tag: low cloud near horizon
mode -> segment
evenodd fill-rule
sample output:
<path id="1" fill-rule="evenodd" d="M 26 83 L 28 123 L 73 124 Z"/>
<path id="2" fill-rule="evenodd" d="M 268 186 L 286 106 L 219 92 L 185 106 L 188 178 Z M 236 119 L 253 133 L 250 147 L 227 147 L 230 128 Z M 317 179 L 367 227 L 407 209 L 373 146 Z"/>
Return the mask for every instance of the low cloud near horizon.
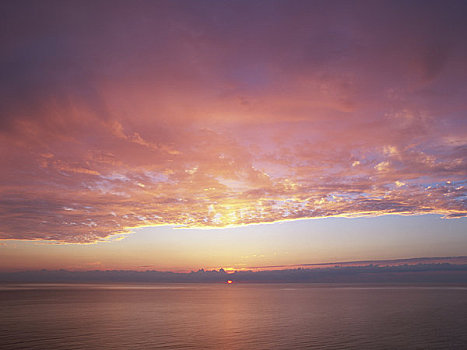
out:
<path id="1" fill-rule="evenodd" d="M 395 283 L 419 282 L 426 283 L 467 283 L 467 257 L 463 257 L 425 258 L 369 261 L 328 264 L 317 264 L 313 267 L 253 270 L 244 270 L 227 273 L 224 269 L 214 270 L 201 270 L 188 272 L 180 272 L 149 270 L 103 270 L 73 271 L 61 269 L 57 270 L 38 270 L 7 272 L 0 271 L 0 283 L 106 283 L 110 282 L 157 283 L 220 283 L 230 281 L 244 283 L 386 283 L 390 282 Z M 25 286 L 2 286 L 7 289 L 22 288 L 42 288 L 41 286 L 35 285 L 31 287 Z M 65 284 L 63 288 L 69 288 Z"/>
<path id="2" fill-rule="evenodd" d="M 347 2 L 203 1 L 196 2 L 150 1 L 21 1 L 1 3 L 0 139 L 0 239 L 42 240 L 75 243 L 96 242 L 139 226 L 178 225 L 185 227 L 221 227 L 307 218 L 341 216 L 439 214 L 449 218 L 466 217 L 467 122 L 466 115 L 467 76 L 466 3 L 462 1 L 410 1 Z"/>

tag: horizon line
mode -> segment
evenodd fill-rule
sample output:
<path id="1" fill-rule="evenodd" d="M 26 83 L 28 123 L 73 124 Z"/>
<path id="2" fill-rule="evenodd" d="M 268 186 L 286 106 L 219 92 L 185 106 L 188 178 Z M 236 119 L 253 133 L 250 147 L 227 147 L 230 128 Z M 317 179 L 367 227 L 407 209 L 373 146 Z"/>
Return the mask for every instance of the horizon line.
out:
<path id="1" fill-rule="evenodd" d="M 224 267 L 210 268 L 212 267 L 187 270 L 159 270 L 155 268 L 143 270 L 137 269 L 95 269 L 89 270 L 60 268 L 56 269 L 47 269 L 43 268 L 34 270 L 29 269 L 15 270 L 0 270 L 0 273 L 11 273 L 34 272 L 46 271 L 51 272 L 56 271 L 79 272 L 98 272 L 114 271 L 149 272 L 167 272 L 180 274 L 201 271 L 209 272 L 216 271 L 218 272 L 222 270 L 229 274 L 237 272 L 253 271 L 253 272 L 297 269 L 305 267 L 311 269 L 314 267 L 321 268 L 325 267 L 364 266 L 372 265 L 381 266 L 396 266 L 405 264 L 412 265 L 426 261 L 429 262 L 448 263 L 456 265 L 467 264 L 467 256 L 460 256 L 430 257 L 420 257 L 393 259 L 371 260 L 364 260 L 346 261 L 322 263 L 310 263 L 298 264 L 278 265 L 256 266 L 238 268 Z"/>

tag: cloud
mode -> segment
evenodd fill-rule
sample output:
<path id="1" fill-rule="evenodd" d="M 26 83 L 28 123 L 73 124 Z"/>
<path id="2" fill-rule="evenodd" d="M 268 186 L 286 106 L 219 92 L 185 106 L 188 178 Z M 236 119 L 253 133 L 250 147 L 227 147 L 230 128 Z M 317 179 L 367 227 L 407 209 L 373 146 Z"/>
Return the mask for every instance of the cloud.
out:
<path id="1" fill-rule="evenodd" d="M 178 225 L 188 227 L 218 227 L 314 217 L 436 213 L 453 218 L 467 215 L 465 183 L 467 129 L 464 114 L 467 76 L 463 64 L 467 58 L 466 27 L 461 15 L 466 3 L 453 1 L 444 6 L 437 3 L 355 3 L 351 8 L 344 2 L 311 3 L 307 2 L 226 2 L 187 4 L 140 2 L 138 6 L 124 2 L 72 3 L 50 2 L 27 5 L 1 4 L 6 31 L 2 33 L 0 128 L 0 238 L 89 243 L 145 225 Z"/>
<path id="2" fill-rule="evenodd" d="M 90 271 L 48 270 L 32 271 L 0 272 L 0 282 L 95 282 L 99 283 L 106 282 L 197 283 L 224 283 L 228 280 L 243 283 L 340 283 L 400 283 L 411 282 L 450 283 L 465 283 L 467 279 L 467 272 L 466 257 L 448 257 L 446 258 L 426 258 L 336 263 L 332 264 L 316 264 L 310 268 L 310 264 L 295 268 L 280 266 L 271 266 L 227 273 L 224 269 L 214 270 L 207 270 L 201 269 L 195 272 L 179 272 L 148 270 L 142 270 L 151 266 L 141 266 L 141 270 L 95 270 Z M 90 265 L 99 266 L 99 261 Z"/>

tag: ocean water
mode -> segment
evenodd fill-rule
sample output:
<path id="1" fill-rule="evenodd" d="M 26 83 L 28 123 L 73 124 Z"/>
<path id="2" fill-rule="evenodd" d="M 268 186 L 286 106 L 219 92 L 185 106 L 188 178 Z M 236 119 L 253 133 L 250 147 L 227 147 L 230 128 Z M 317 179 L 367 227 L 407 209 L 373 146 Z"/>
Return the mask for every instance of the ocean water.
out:
<path id="1" fill-rule="evenodd" d="M 467 349 L 467 286 L 395 286 L 296 284 L 163 284 L 143 285 L 125 284 L 29 285 L 0 285 L 0 349 L 7 349 Z"/>

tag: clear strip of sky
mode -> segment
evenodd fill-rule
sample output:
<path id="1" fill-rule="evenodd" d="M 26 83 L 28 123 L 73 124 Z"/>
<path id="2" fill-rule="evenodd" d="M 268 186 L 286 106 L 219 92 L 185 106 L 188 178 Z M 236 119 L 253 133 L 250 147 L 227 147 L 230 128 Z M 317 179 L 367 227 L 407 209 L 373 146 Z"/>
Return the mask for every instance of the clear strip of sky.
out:
<path id="1" fill-rule="evenodd" d="M 456 256 L 467 255 L 466 218 L 456 219 L 444 219 L 437 215 L 406 216 L 388 215 L 389 216 L 354 218 L 334 218 L 303 220 L 220 229 L 179 229 L 167 226 L 140 228 L 123 239 L 93 244 L 53 244 L 42 241 L 1 241 L 0 246 L 0 270 L 7 271 L 30 269 L 75 269 L 79 270 L 116 269 L 189 271 L 204 268 L 247 269 L 252 267 L 277 266 L 344 261 L 392 259 L 422 257 Z"/>

